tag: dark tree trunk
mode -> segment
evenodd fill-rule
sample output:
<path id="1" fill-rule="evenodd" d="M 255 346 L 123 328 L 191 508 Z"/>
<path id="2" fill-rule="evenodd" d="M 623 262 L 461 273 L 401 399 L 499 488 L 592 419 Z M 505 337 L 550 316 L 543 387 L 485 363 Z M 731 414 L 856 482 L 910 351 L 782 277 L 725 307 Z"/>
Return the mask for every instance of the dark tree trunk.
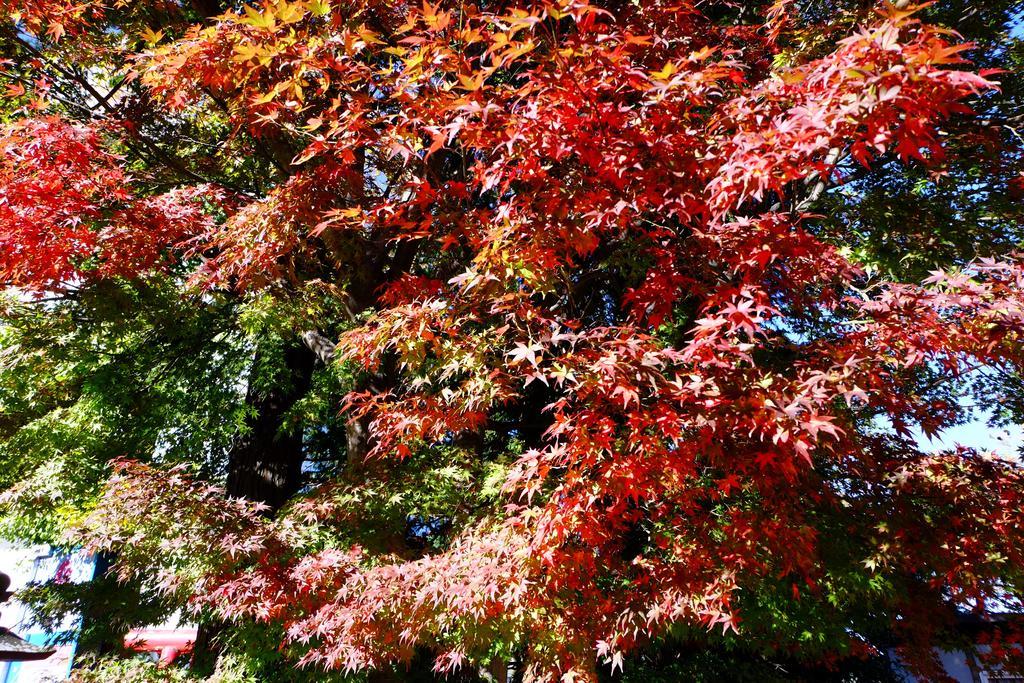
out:
<path id="1" fill-rule="evenodd" d="M 239 435 L 228 454 L 227 495 L 265 504 L 269 515 L 280 509 L 301 487 L 303 456 L 301 425 L 286 424 L 288 411 L 309 391 L 315 364 L 315 355 L 307 346 L 297 343 L 284 350 L 284 369 L 269 387 L 256 380 L 261 358 L 259 351 L 255 359 L 245 402 L 250 413 L 247 419 L 245 433 Z M 224 623 L 200 623 L 193 652 L 192 670 L 199 675 L 211 675 L 215 670 L 219 653 L 218 636 L 224 631 Z"/>
<path id="2" fill-rule="evenodd" d="M 285 350 L 285 372 L 281 380 L 270 387 L 249 386 L 246 402 L 251 411 L 246 425 L 247 431 L 236 440 L 229 455 L 226 491 L 229 496 L 242 498 L 266 504 L 272 513 L 277 510 L 300 488 L 303 457 L 301 430 L 295 425 L 285 425 L 286 414 L 309 389 L 314 368 L 315 356 L 306 346 L 297 344 Z"/>

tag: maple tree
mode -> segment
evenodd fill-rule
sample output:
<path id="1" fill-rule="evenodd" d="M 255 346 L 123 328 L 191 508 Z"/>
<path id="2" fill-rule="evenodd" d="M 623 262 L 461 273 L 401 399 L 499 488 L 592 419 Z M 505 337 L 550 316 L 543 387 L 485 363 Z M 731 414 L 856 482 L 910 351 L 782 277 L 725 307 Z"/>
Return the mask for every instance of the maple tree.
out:
<path id="1" fill-rule="evenodd" d="M 1024 473 L 1016 460 L 962 447 L 930 452 L 918 440 L 964 421 L 963 389 L 1012 391 L 1022 365 L 1024 263 L 1016 251 L 1022 165 L 1014 120 L 991 123 L 1015 96 L 1015 75 L 972 66 L 962 37 L 927 21 L 946 9 L 884 4 L 540 0 L 419 3 L 268 0 L 256 6 L 205 1 L 1 0 L 6 99 L 0 161 L 0 278 L 16 292 L 5 301 L 3 381 L 6 535 L 66 541 L 113 555 L 115 576 L 160 605 L 195 609 L 213 653 L 269 650 L 262 673 L 398 671 L 426 656 L 437 673 L 500 676 L 510 661 L 523 680 L 591 680 L 666 642 L 694 643 L 821 665 L 870 656 L 891 641 L 917 673 L 939 676 L 932 647 L 951 643 L 960 611 L 1020 613 L 1024 574 Z M 1019 635 L 1010 619 L 991 652 L 1013 662 Z"/>

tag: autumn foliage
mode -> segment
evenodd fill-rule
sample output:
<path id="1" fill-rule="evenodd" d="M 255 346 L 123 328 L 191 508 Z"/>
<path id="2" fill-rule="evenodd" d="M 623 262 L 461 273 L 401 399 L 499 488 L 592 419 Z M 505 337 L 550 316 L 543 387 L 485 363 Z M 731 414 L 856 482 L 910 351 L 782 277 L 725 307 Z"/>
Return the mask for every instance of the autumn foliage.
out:
<path id="1" fill-rule="evenodd" d="M 793 53 L 798 27 L 790 2 L 752 7 L 745 21 L 726 21 L 730 3 L 551 0 L 436 4 L 275 0 L 195 22 L 182 14 L 159 34 L 149 29 L 130 57 L 134 80 L 164 117 L 217 116 L 228 144 L 267 151 L 265 187 L 190 179 L 169 189 L 126 164 L 137 130 L 116 121 L 75 122 L 26 107 L 5 126 L 0 159 L 0 272 L 5 282 L 36 294 L 109 278 L 175 277 L 183 290 L 281 298 L 317 282 L 351 314 L 328 360 L 355 377 L 338 406 L 349 428 L 347 463 L 338 474 L 271 515 L 254 501 L 231 499 L 187 471 L 121 461 L 80 533 L 92 549 L 117 550 L 124 577 L 158 576 L 168 595 L 226 619 L 280 624 L 297 664 L 349 671 L 385 668 L 427 649 L 442 673 L 514 657 L 533 680 L 592 680 L 599 664 L 619 669 L 630 654 L 669 635 L 691 639 L 737 637 L 758 647 L 825 661 L 873 649 L 848 614 L 895 632 L 909 662 L 928 674 L 931 644 L 956 611 L 1017 604 L 1024 570 L 1024 474 L 1016 462 L 965 448 L 924 453 L 911 430 L 935 433 L 959 420 L 958 403 L 928 394 L 923 377 L 952 383 L 982 367 L 1020 368 L 1024 327 L 1024 261 L 1012 253 L 965 261 L 918 283 L 882 279 L 818 230 L 815 201 L 853 169 L 891 159 L 939 170 L 947 157 L 943 128 L 997 88 L 994 75 L 972 71 L 957 36 L 921 22 L 914 8 L 883 6 L 818 54 Z M 463 468 L 466 497 L 440 513 L 448 532 L 439 547 L 413 550 L 372 527 L 364 507 L 445 466 Z M 89 41 L 109 13 L 137 11 L 85 2 L 72 13 L 59 2 L 19 6 L 26 27 L 52 39 Z M 825 643 L 803 643 L 794 623 L 829 634 Z"/>
<path id="2" fill-rule="evenodd" d="M 3 159 L 0 194 L 2 262 L 0 266 L 6 283 L 32 290 L 58 290 L 71 281 L 94 277 L 137 276 L 160 266 L 171 246 L 184 246 L 187 238 L 213 229 L 213 222 L 203 209 L 202 200 L 215 201 L 218 193 L 210 187 L 180 187 L 163 194 L 141 197 L 133 192 L 131 177 L 119 166 L 117 158 L 102 148 L 98 131 L 49 117 L 22 121 L 7 127 L 2 149 Z"/>

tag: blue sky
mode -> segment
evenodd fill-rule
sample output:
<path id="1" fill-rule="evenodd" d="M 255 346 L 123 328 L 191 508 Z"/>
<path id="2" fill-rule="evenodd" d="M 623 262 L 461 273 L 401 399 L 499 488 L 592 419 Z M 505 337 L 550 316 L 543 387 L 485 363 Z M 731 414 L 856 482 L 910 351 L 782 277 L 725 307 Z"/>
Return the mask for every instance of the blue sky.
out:
<path id="1" fill-rule="evenodd" d="M 937 439 L 931 440 L 918 431 L 916 435 L 922 449 L 931 451 L 950 448 L 958 444 L 975 448 L 984 451 L 993 451 L 1002 456 L 1016 457 L 1018 450 L 1024 443 L 1024 430 L 1017 424 L 1008 429 L 993 429 L 986 424 L 984 415 L 977 419 L 964 425 L 945 430 Z"/>
<path id="2" fill-rule="evenodd" d="M 1024 9 L 1020 10 L 1014 19 L 1010 24 L 1010 36 L 1015 39 L 1024 38 Z"/>

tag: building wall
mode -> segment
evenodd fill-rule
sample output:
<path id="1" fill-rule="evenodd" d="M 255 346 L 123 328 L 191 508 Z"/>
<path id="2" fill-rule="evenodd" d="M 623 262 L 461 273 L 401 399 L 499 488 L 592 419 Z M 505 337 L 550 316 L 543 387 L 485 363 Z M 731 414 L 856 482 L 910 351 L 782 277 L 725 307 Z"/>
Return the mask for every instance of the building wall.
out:
<path id="1" fill-rule="evenodd" d="M 48 546 L 19 547 L 8 544 L 0 544 L 0 570 L 12 577 L 11 590 L 16 591 L 31 583 L 39 583 L 52 580 L 78 582 L 91 580 L 96 566 L 92 558 L 81 553 L 57 554 Z M 44 661 L 14 663 L 0 662 L 0 683 L 50 683 L 67 680 L 75 653 L 75 642 L 58 646 L 57 652 Z M 0 626 L 4 626 L 34 644 L 45 645 L 50 643 L 54 634 L 42 632 L 34 628 L 30 615 L 24 606 L 13 599 L 0 606 Z M 76 631 L 78 626 L 72 619 L 61 626 L 63 631 Z"/>

